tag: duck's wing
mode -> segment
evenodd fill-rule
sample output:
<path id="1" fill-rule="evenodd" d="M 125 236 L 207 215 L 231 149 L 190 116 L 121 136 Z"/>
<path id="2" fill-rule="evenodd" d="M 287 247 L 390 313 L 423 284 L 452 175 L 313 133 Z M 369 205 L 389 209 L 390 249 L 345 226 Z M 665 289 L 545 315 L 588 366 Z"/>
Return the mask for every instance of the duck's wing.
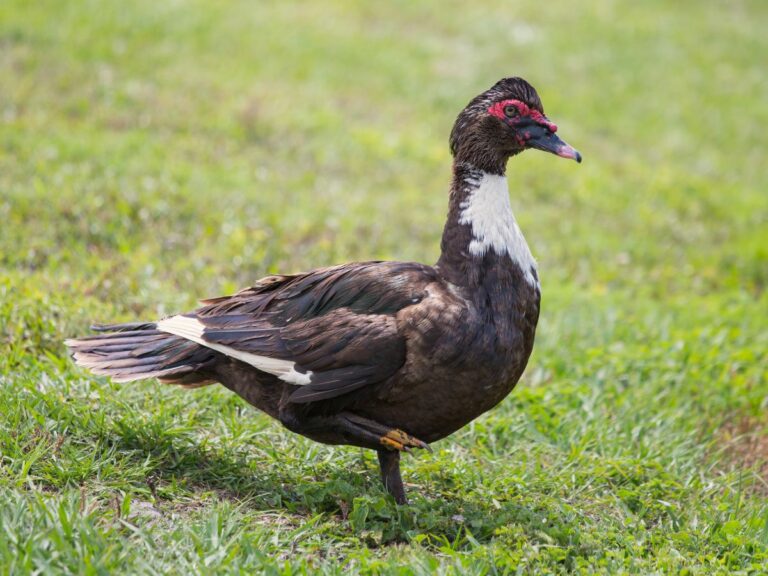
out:
<path id="1" fill-rule="evenodd" d="M 402 309 L 417 305 L 427 296 L 426 286 L 438 280 L 435 270 L 422 264 L 394 262 L 365 262 L 320 269 L 305 274 L 266 277 L 255 285 L 232 296 L 205 301 L 206 305 L 192 313 L 168 318 L 158 323 L 158 330 L 172 333 L 247 363 L 260 370 L 298 387 L 289 399 L 293 402 L 302 403 L 337 397 L 367 385 L 386 380 L 404 365 L 406 352 L 405 336 L 398 331 L 397 316 Z"/>

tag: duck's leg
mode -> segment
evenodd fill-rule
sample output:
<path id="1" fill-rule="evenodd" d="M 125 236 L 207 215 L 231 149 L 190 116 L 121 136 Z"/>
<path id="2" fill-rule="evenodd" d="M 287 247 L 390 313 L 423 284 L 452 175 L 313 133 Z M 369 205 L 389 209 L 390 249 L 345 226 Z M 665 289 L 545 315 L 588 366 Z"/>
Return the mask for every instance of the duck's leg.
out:
<path id="1" fill-rule="evenodd" d="M 343 413 L 339 415 L 347 420 L 349 424 L 344 427 L 348 429 L 358 429 L 374 435 L 378 444 L 377 450 L 382 446 L 391 450 L 408 452 L 413 448 L 421 448 L 431 451 L 431 447 L 424 442 L 406 433 L 399 429 L 389 427 L 369 419 L 361 417 L 351 413 Z"/>
<path id="2" fill-rule="evenodd" d="M 378 449 L 377 453 L 381 471 L 381 477 L 385 487 L 389 493 L 393 496 L 397 504 L 402 505 L 408 504 L 402 479 L 400 469 L 400 452 L 396 450 Z"/>
<path id="3" fill-rule="evenodd" d="M 288 429 L 318 441 L 335 444 L 344 443 L 374 449 L 378 455 L 383 483 L 399 505 L 407 503 L 399 466 L 400 451 L 409 451 L 413 448 L 431 449 L 426 443 L 398 429 L 389 427 L 372 420 L 347 412 L 326 416 L 305 416 L 287 406 L 280 410 L 280 420 Z"/>
<path id="4" fill-rule="evenodd" d="M 291 404 L 280 408 L 278 417 L 282 424 L 290 430 L 321 442 L 333 444 L 348 444 L 377 450 L 383 447 L 391 450 L 404 451 L 409 451 L 413 448 L 422 448 L 432 451 L 428 444 L 396 428 L 384 425 L 370 419 L 348 412 L 342 412 L 331 415 L 308 415 L 297 410 Z"/>

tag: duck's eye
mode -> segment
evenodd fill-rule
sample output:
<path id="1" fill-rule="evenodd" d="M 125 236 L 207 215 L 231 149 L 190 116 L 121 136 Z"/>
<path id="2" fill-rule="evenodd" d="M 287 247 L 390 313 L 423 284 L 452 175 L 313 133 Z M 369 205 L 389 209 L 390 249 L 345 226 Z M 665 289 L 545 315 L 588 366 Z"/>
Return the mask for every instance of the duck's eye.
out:
<path id="1" fill-rule="evenodd" d="M 504 113 L 507 118 L 514 118 L 518 116 L 519 116 L 519 111 L 517 107 L 513 105 L 508 105 L 504 107 Z"/>

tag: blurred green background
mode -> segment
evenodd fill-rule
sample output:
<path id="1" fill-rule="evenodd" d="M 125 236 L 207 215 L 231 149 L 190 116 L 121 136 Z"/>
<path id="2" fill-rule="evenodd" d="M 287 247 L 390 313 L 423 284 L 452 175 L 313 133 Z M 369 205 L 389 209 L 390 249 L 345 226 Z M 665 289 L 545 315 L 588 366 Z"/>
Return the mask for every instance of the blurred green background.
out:
<path id="1" fill-rule="evenodd" d="M 768 137 L 768 3 L 753 1 L 416 2 L 4 1 L 0 6 L 0 525 L 0 562 L 5 572 L 88 573 L 279 571 L 466 573 L 510 572 L 757 573 L 766 566 L 768 538 L 768 319 Z M 213 387 L 187 393 L 148 382 L 119 386 L 72 367 L 60 342 L 85 331 L 91 321 L 149 319 L 194 307 L 197 298 L 232 292 L 271 272 L 293 272 L 354 259 L 437 260 L 451 171 L 446 139 L 456 115 L 470 98 L 509 74 L 523 76 L 537 88 L 562 137 L 584 154 L 582 166 L 533 151 L 511 160 L 508 172 L 513 208 L 540 265 L 544 296 L 537 346 L 523 382 L 501 406 L 435 447 L 435 453 L 405 459 L 414 504 L 398 510 L 379 487 L 374 457 L 354 449 L 319 446 L 287 433 L 228 393 Z"/>

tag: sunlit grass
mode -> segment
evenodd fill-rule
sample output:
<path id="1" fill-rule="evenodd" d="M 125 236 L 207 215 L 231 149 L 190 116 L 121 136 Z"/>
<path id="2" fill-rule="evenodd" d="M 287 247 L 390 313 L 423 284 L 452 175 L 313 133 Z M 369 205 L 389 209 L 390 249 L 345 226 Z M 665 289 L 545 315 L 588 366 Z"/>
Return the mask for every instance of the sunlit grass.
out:
<path id="1" fill-rule="evenodd" d="M 0 567 L 9 573 L 338 573 L 343 571 L 421 573 L 760 573 L 768 559 L 768 519 L 766 466 L 768 219 L 765 129 L 768 124 L 766 5 L 753 0 L 718 4 L 594 0 L 580 3 L 468 3 L 16 2 L 0 3 Z M 60 342 L 97 321 L 151 318 L 194 307 L 197 298 L 229 293 L 268 273 L 297 271 L 344 261 L 372 259 L 436 261 L 451 172 L 446 138 L 456 114 L 470 98 L 505 75 L 522 75 L 536 85 L 561 136 L 585 155 L 581 166 L 531 151 L 513 160 L 508 169 L 513 207 L 540 266 L 545 296 L 536 349 L 523 382 L 499 407 L 425 453 L 405 458 L 404 472 L 413 504 L 397 509 L 380 487 L 375 457 L 358 449 L 324 447 L 288 433 L 221 388 L 181 391 L 149 382 L 120 386 L 73 368 Z"/>

